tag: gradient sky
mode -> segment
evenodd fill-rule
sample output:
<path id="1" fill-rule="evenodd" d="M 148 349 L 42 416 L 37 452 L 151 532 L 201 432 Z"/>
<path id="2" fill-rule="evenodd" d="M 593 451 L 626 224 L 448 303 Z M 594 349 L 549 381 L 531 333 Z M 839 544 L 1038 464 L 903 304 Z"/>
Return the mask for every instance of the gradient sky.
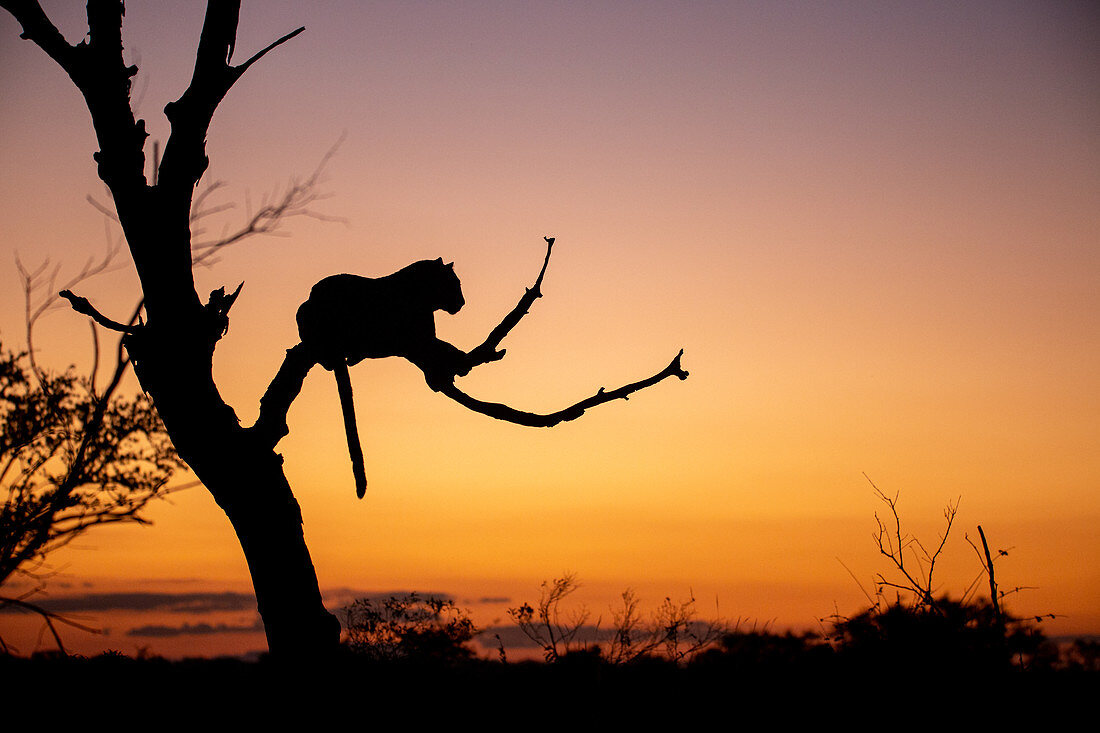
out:
<path id="1" fill-rule="evenodd" d="M 958 595 L 981 569 L 963 537 L 981 523 L 995 548 L 1012 548 L 997 567 L 1002 587 L 1031 586 L 1011 599 L 1018 612 L 1058 614 L 1048 633 L 1100 632 L 1100 446 L 1100 16 L 1092 2 L 658 2 L 610 3 L 244 2 L 236 47 L 239 60 L 301 24 L 308 30 L 253 66 L 222 103 L 210 131 L 208 181 L 225 180 L 226 226 L 240 220 L 246 202 L 309 172 L 342 135 L 318 210 L 348 222 L 292 221 L 288 237 L 249 241 L 197 276 L 200 292 L 246 282 L 214 366 L 223 394 L 246 424 L 296 332 L 293 314 L 316 280 L 338 271 L 380 276 L 424 257 L 454 259 L 468 303 L 459 315 L 437 317 L 440 335 L 469 349 L 512 307 L 541 265 L 544 234 L 559 238 L 539 302 L 505 343 L 509 356 L 460 382 L 472 395 L 542 412 L 656 372 L 682 347 L 690 380 L 666 382 L 547 432 L 494 422 L 429 391 L 416 369 L 398 359 L 359 364 L 352 371 L 370 489 L 356 500 L 332 375 L 316 369 L 289 415 L 291 435 L 280 444 L 323 588 L 439 590 L 463 598 L 535 599 L 540 581 L 574 570 L 585 585 L 578 597 L 599 613 L 628 585 L 650 603 L 694 593 L 702 607 L 784 628 L 859 608 L 873 574 L 890 570 L 870 538 L 880 505 L 863 473 L 899 501 L 903 520 L 921 539 L 935 540 L 947 501 L 962 500 L 939 586 Z M 84 197 L 102 192 L 91 158 L 95 145 L 87 112 L 68 78 L 0 14 L 0 334 L 6 347 L 23 346 L 22 297 L 14 260 L 61 262 L 68 274 L 105 247 L 105 223 Z M 139 588 L 248 591 L 247 571 L 230 526 L 208 495 L 194 488 L 151 510 L 154 528 L 105 528 L 56 558 L 65 571 L 52 585 L 130 591 Z M 128 58 L 141 66 L 134 97 L 154 140 L 168 136 L 161 109 L 187 87 L 205 3 L 131 2 L 123 26 Z M 72 312 L 57 311 L 38 327 L 39 362 L 57 367 L 89 363 L 88 325 Z M 138 295 L 132 271 L 125 266 L 78 289 L 108 315 L 122 316 Z M 87 28 L 79 2 L 42 3 L 71 42 Z M 504 605 L 482 604 L 487 623 Z M 230 643 L 258 645 L 255 631 Z M 133 651 L 127 640 L 94 643 Z"/>

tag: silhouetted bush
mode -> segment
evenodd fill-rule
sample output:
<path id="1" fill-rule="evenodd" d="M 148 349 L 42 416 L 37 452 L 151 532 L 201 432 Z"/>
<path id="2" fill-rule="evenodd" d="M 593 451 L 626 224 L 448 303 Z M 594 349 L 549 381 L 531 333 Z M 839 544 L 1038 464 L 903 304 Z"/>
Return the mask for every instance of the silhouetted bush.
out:
<path id="1" fill-rule="evenodd" d="M 1043 617 L 1017 618 L 1004 609 L 1004 597 L 1019 590 L 999 591 L 993 559 L 1008 556 L 1008 550 L 991 550 L 982 526 L 977 526 L 978 542 L 964 535 L 979 560 L 981 572 L 959 599 L 935 592 L 934 569 L 943 552 L 957 514 L 958 502 L 948 503 L 944 512 L 945 526 L 935 545 L 927 545 L 903 530 L 897 507 L 897 495 L 889 497 L 872 484 L 874 491 L 890 512 L 885 520 L 875 515 L 877 529 L 873 537 L 880 554 L 892 565 L 893 575 L 876 574 L 874 598 L 867 594 L 871 605 L 850 618 L 836 614 L 824 620 L 833 628 L 830 641 L 845 669 L 868 671 L 876 669 L 904 670 L 925 675 L 949 675 L 998 672 L 1013 670 L 1049 670 L 1059 666 L 1059 649 L 1046 639 L 1038 624 Z M 976 589 L 987 585 L 991 598 L 987 599 L 975 595 Z"/>
<path id="2" fill-rule="evenodd" d="M 896 603 L 883 608 L 871 607 L 848 619 L 838 619 L 834 625 L 833 644 L 845 666 L 863 669 L 879 667 L 910 670 L 936 674 L 949 673 L 1006 671 L 1010 669 L 1050 669 L 1057 661 L 1057 649 L 1045 639 L 1041 630 L 1023 620 L 999 618 L 988 601 L 981 600 L 965 602 L 943 596 L 928 603 L 912 606 Z"/>
<path id="3" fill-rule="evenodd" d="M 601 629 L 600 618 L 593 624 L 587 624 L 592 614 L 584 605 L 567 611 L 561 608 L 562 601 L 580 587 L 574 574 L 566 574 L 561 577 L 542 582 L 539 602 L 533 606 L 527 602 L 508 610 L 508 615 L 525 636 L 541 649 L 546 662 L 560 662 L 568 655 L 581 655 L 617 665 L 636 663 L 656 658 L 678 663 L 688 661 L 701 652 L 715 645 L 729 629 L 723 620 L 706 621 L 698 619 L 693 596 L 679 603 L 666 596 L 647 621 L 640 612 L 640 600 L 630 588 L 621 593 L 622 607 L 611 609 L 612 624 L 608 629 Z"/>
<path id="4" fill-rule="evenodd" d="M 148 523 L 142 512 L 148 503 L 167 494 L 166 482 L 184 466 L 171 444 L 150 398 L 143 394 L 130 399 L 115 392 L 126 364 L 121 362 L 110 385 L 101 393 L 94 375 L 79 375 L 73 367 L 61 373 L 52 373 L 36 365 L 31 352 L 16 353 L 0 349 L 0 574 L 0 590 L 16 577 L 34 581 L 38 587 L 32 593 L 0 594 L 0 608 L 5 612 L 31 613 L 40 616 L 59 649 L 64 651 L 58 623 L 92 632 L 89 627 L 28 601 L 49 576 L 47 561 L 50 555 L 93 527 L 113 523 Z M 0 652 L 19 651 L 6 644 L 0 633 Z M 30 334 L 34 316 L 28 312 L 27 325 Z M 29 281 L 35 274 L 24 274 Z"/>
<path id="5" fill-rule="evenodd" d="M 1076 639 L 1060 656 L 1060 667 L 1068 671 L 1079 672 L 1100 673 L 1100 641 L 1084 639 Z"/>
<path id="6" fill-rule="evenodd" d="M 344 609 L 346 644 L 353 653 L 370 659 L 391 661 L 404 660 L 452 663 L 471 659 L 475 654 L 468 644 L 478 632 L 466 611 L 459 609 L 452 600 L 411 593 L 400 597 L 391 597 L 383 601 L 361 599 Z"/>
<path id="7" fill-rule="evenodd" d="M 692 662 L 693 667 L 736 675 L 782 673 L 808 673 L 820 671 L 834 662 L 834 650 L 817 635 L 811 633 L 795 634 L 791 632 L 776 634 L 765 631 L 734 631 L 723 636 L 718 646 L 705 651 Z"/>

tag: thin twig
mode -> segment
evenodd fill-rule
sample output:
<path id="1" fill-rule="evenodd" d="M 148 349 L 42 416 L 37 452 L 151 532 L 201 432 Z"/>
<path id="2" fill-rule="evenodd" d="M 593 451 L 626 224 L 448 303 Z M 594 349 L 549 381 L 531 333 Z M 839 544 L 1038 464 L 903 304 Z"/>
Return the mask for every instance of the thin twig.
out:
<path id="1" fill-rule="evenodd" d="M 89 633 L 101 634 L 103 630 L 84 625 L 60 614 L 48 610 L 20 598 L 0 597 L 0 608 L 9 605 L 37 614 L 42 617 L 58 648 L 64 654 L 68 654 L 54 622 L 62 623 Z"/>

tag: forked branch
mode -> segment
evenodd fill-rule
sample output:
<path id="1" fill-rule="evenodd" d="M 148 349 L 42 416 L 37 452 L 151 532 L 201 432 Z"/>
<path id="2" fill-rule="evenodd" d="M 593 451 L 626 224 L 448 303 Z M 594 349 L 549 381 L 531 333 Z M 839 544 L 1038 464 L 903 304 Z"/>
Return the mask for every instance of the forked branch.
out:
<path id="1" fill-rule="evenodd" d="M 894 583 L 878 573 L 876 583 L 880 589 L 886 587 L 914 594 L 916 605 L 934 610 L 938 607 L 934 595 L 934 572 L 936 563 L 944 548 L 958 510 L 959 500 L 947 504 L 944 513 L 946 524 L 935 552 L 929 552 L 917 538 L 902 531 L 897 510 L 897 495 L 890 497 L 883 493 L 865 473 L 864 475 L 878 496 L 889 508 L 892 517 L 893 530 L 888 530 L 886 524 L 875 514 L 877 529 L 873 538 L 881 554 L 891 561 L 904 578 L 904 583 Z M 905 556 L 907 551 L 911 552 L 918 565 L 918 570 L 906 566 Z"/>
<path id="2" fill-rule="evenodd" d="M 279 38 L 238 66 L 230 65 L 234 49 L 240 8 L 240 0 L 211 1 L 208 4 L 198 47 L 193 75 L 190 84 L 181 97 L 165 106 L 165 114 L 171 124 L 171 132 L 158 173 L 158 183 L 170 189 L 190 192 L 202 176 L 209 164 L 205 151 L 207 132 L 215 110 L 232 86 L 252 64 L 273 49 L 305 30 L 301 27 Z"/>
<path id="3" fill-rule="evenodd" d="M 503 404 L 483 401 L 472 397 L 456 387 L 452 381 L 439 391 L 468 409 L 501 420 L 531 427 L 552 427 L 560 423 L 577 419 L 589 408 L 618 399 L 628 399 L 629 395 L 672 376 L 684 380 L 689 376 L 680 363 L 683 353 L 682 348 L 669 365 L 651 377 L 608 391 L 601 387 L 596 394 L 559 411 L 543 414 L 522 411 Z M 541 287 L 549 262 L 555 237 L 544 237 L 547 247 L 543 265 L 532 287 L 527 289 L 518 303 L 491 332 L 484 342 L 468 353 L 471 368 L 504 358 L 506 351 L 498 348 L 500 343 L 528 312 L 536 299 L 542 297 Z"/>

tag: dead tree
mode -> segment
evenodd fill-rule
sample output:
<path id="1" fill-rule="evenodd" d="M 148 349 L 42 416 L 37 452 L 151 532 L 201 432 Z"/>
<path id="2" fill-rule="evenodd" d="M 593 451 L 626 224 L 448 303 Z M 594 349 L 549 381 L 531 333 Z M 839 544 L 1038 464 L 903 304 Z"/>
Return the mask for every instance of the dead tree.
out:
<path id="1" fill-rule="evenodd" d="M 15 258 L 24 291 L 26 352 L 14 353 L 0 348 L 0 609 L 38 615 L 60 651 L 66 652 L 60 631 L 62 625 L 97 634 L 97 630 L 34 602 L 54 573 L 48 562 L 53 553 L 94 527 L 115 523 L 149 524 L 143 510 L 154 500 L 199 483 L 193 481 L 169 486 L 169 479 L 184 466 L 178 458 L 148 395 L 122 396 L 121 383 L 131 361 L 120 338 L 106 361 L 107 383 L 99 384 L 101 361 L 98 326 L 90 319 L 92 367 L 85 375 L 72 368 L 55 374 L 36 363 L 35 327 L 51 312 L 71 304 L 71 290 L 85 287 L 99 275 L 120 267 L 122 240 L 108 233 L 106 250 L 98 257 L 89 258 L 74 276 L 60 281 L 61 266 L 45 260 L 31 269 Z M 191 218 L 195 266 L 209 266 L 224 249 L 258 236 L 280 234 L 287 221 L 302 216 L 332 221 L 311 206 L 321 198 L 320 177 L 337 146 L 333 146 L 310 175 L 264 196 L 258 208 L 250 207 L 243 221 L 219 236 L 200 241 L 201 223 L 215 214 L 234 208 L 231 204 L 209 204 L 209 199 L 223 184 L 206 184 L 195 196 Z M 11 579 L 33 580 L 32 588 L 13 595 L 8 594 Z M 117 216 L 105 206 L 89 197 L 89 202 L 117 225 Z M 140 302 L 131 309 L 127 326 L 137 325 L 142 309 Z M 17 652 L 0 636 L 0 653 Z"/>
<path id="2" fill-rule="evenodd" d="M 294 29 L 237 65 L 232 65 L 240 0 L 209 0 L 199 41 L 192 80 L 178 100 L 164 107 L 172 131 L 151 180 L 146 179 L 145 124 L 133 114 L 130 98 L 131 81 L 138 68 L 124 64 L 122 52 L 123 3 L 119 0 L 87 0 L 88 36 L 76 45 L 68 43 L 35 0 L 0 0 L 23 28 L 22 38 L 37 44 L 66 72 L 86 100 L 100 149 L 93 155 L 100 177 L 108 187 L 143 293 L 144 319 L 122 323 L 100 313 L 85 299 L 67 292 L 72 307 L 92 317 L 101 327 L 119 332 L 142 388 L 150 395 L 179 456 L 184 459 L 229 518 L 246 557 L 271 652 L 281 658 L 317 657 L 332 652 L 339 642 L 340 624 L 322 605 L 316 574 L 304 539 L 300 509 L 282 469 L 282 458 L 274 449 L 286 432 L 286 414 L 315 360 L 301 344 L 291 349 L 262 401 L 256 425 L 245 428 L 221 396 L 212 376 L 212 353 L 229 326 L 229 311 L 240 293 L 217 289 L 203 302 L 196 290 L 192 269 L 197 247 L 191 225 L 195 190 L 207 167 L 206 137 L 214 112 L 231 87 L 252 64 L 305 29 Z M 678 358 L 651 378 L 608 392 L 603 392 L 551 416 L 538 416 L 468 397 L 449 381 L 439 390 L 473 410 L 524 424 L 547 425 L 574 418 L 593 405 L 623 397 L 669 376 L 686 378 Z M 500 342 L 539 295 L 540 278 L 483 344 L 469 352 L 471 366 L 501 359 Z"/>

